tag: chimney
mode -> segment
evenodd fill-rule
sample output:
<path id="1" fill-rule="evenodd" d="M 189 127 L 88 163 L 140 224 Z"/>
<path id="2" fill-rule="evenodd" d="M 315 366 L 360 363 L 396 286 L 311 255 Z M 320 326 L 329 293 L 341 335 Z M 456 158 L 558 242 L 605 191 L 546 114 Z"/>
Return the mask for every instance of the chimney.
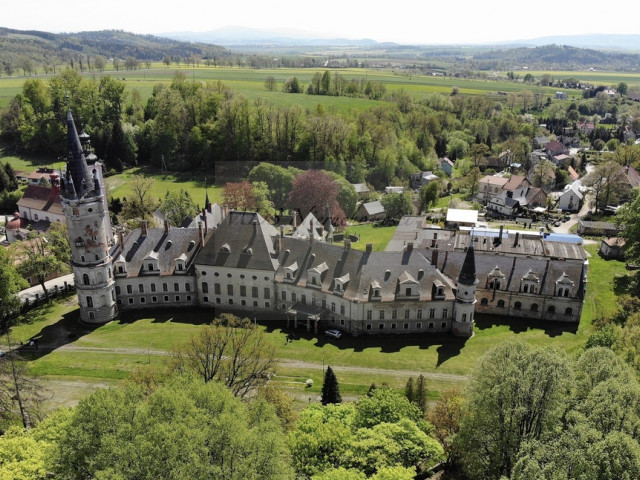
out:
<path id="1" fill-rule="evenodd" d="M 118 240 L 121 249 L 124 249 L 124 239 L 123 230 L 120 228 L 117 233 L 118 233 Z"/>
<path id="2" fill-rule="evenodd" d="M 298 211 L 294 210 L 293 215 L 293 221 L 292 219 L 293 224 L 293 228 L 296 229 L 297 227 L 297 212 Z"/>
<path id="3" fill-rule="evenodd" d="M 411 252 L 413 249 L 413 242 L 407 242 L 406 246 L 406 250 L 407 252 Z"/>
<path id="4" fill-rule="evenodd" d="M 253 230 L 253 235 L 256 236 L 257 236 L 258 228 L 258 222 L 257 218 L 255 218 L 252 220 Z"/>
<path id="5" fill-rule="evenodd" d="M 167 219 L 165 219 L 164 222 L 164 233 L 167 234 L 169 233 L 169 223 Z"/>
<path id="6" fill-rule="evenodd" d="M 310 220 L 310 243 L 313 244 L 314 242 L 314 227 L 313 220 Z"/>
<path id="7" fill-rule="evenodd" d="M 199 234 L 200 243 L 200 247 L 203 248 L 204 246 L 204 239 L 203 224 L 202 222 L 198 222 Z"/>
<path id="8" fill-rule="evenodd" d="M 207 214 L 207 210 L 205 207 L 202 211 L 202 215 L 204 219 L 204 223 L 205 235 L 208 231 L 208 223 Z"/>
<path id="9" fill-rule="evenodd" d="M 349 250 L 351 247 L 351 240 L 347 238 L 345 238 L 344 242 L 344 246 L 345 250 Z"/>
<path id="10" fill-rule="evenodd" d="M 517 247 L 518 246 L 519 238 L 519 232 L 516 232 L 515 240 L 514 243 L 514 247 Z"/>
<path id="11" fill-rule="evenodd" d="M 371 253 L 372 251 L 372 245 L 371 243 L 367 243 L 366 246 L 366 251 L 367 253 Z"/>
<path id="12" fill-rule="evenodd" d="M 436 239 L 434 239 L 436 238 L 432 239 L 431 246 L 431 248 L 436 248 Z"/>
<path id="13" fill-rule="evenodd" d="M 228 213 L 228 206 L 225 204 L 223 204 L 222 207 L 222 220 L 223 220 L 227 217 Z"/>
<path id="14" fill-rule="evenodd" d="M 146 220 L 143 220 L 141 223 L 141 235 L 146 236 L 147 234 L 147 229 L 148 225 Z"/>
<path id="15" fill-rule="evenodd" d="M 432 252 L 432 258 L 431 263 L 436 269 L 438 265 L 438 260 L 439 250 L 437 249 L 433 249 Z"/>
<path id="16" fill-rule="evenodd" d="M 282 224 L 279 228 L 280 234 L 278 238 L 278 253 L 281 253 L 283 248 L 284 228 L 284 227 Z"/>

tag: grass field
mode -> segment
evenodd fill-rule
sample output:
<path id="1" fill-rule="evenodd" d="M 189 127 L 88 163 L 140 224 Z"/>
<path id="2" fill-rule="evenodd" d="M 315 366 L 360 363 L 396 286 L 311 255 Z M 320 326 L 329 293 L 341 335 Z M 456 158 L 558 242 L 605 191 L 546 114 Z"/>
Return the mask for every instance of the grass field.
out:
<path id="1" fill-rule="evenodd" d="M 626 274 L 623 262 L 602 260 L 596 253 L 597 245 L 589 245 L 586 249 L 590 254 L 589 281 L 581 323 L 578 327 L 549 322 L 537 323 L 497 318 L 477 318 L 474 337 L 466 340 L 447 335 L 375 336 L 356 338 L 345 336 L 338 340 L 330 340 L 298 330 L 299 337 L 291 343 L 286 342 L 285 322 L 259 319 L 259 323 L 275 346 L 282 362 L 275 380 L 295 394 L 300 406 L 318 395 L 321 386 L 323 366 L 331 365 L 339 379 L 344 395 L 353 396 L 364 393 L 371 383 L 384 383 L 401 388 L 409 376 L 424 373 L 428 380 L 433 399 L 446 388 L 464 385 L 464 377 L 470 373 L 480 357 L 497 343 L 517 338 L 534 345 L 546 345 L 559 348 L 571 354 L 579 352 L 592 330 L 592 318 L 615 312 L 614 276 Z M 52 386 L 62 385 L 63 392 L 56 391 L 56 404 L 65 404 L 66 389 L 69 393 L 68 403 L 72 403 L 91 390 L 90 385 L 108 386 L 124 378 L 138 365 L 163 365 L 173 346 L 188 339 L 215 316 L 215 311 L 202 309 L 145 311 L 123 315 L 122 319 L 88 331 L 77 331 L 77 307 L 72 296 L 67 302 L 52 305 L 36 316 L 31 324 L 16 327 L 11 335 L 15 343 L 39 336 L 43 346 L 55 338 L 58 343 L 52 351 L 30 352 L 30 370 L 45 377 Z M 305 388 L 304 383 L 309 378 L 315 382 L 313 388 Z M 67 338 L 67 332 L 76 330 L 77 337 L 72 340 Z"/>

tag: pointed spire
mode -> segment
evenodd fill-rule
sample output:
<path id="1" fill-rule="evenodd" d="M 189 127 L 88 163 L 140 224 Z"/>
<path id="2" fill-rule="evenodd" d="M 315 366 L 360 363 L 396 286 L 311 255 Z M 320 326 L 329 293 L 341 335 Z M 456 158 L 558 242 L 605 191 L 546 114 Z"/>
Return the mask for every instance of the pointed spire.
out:
<path id="1" fill-rule="evenodd" d="M 86 185 L 91 185 L 90 181 L 92 178 L 86 179 L 88 170 L 86 161 L 70 108 L 69 108 L 67 113 L 68 147 L 69 154 L 68 157 L 67 170 L 70 174 L 75 188 L 81 188 L 84 179 Z M 81 195 L 86 192 L 79 191 L 81 192 L 75 192 Z"/>
<path id="2" fill-rule="evenodd" d="M 473 237 L 471 237 L 470 245 L 467 250 L 463 265 L 458 277 L 458 283 L 466 285 L 474 285 L 477 281 L 475 263 L 475 258 L 473 244 Z"/>
<path id="3" fill-rule="evenodd" d="M 208 190 L 206 190 L 205 207 L 206 210 L 210 213 L 212 213 L 212 205 L 209 198 L 208 194 Z"/>

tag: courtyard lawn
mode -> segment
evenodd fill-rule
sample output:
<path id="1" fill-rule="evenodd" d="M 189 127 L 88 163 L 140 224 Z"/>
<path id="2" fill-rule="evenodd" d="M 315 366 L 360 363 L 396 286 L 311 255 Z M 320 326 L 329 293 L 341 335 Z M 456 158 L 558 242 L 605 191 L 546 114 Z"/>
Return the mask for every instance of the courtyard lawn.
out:
<path id="1" fill-rule="evenodd" d="M 345 235 L 354 235 L 360 238 L 357 242 L 352 242 L 352 248 L 361 250 L 365 250 L 366 244 L 371 243 L 373 251 L 384 251 L 387 245 L 395 232 L 396 226 L 381 226 L 376 223 L 366 223 L 368 224 L 352 225 L 348 226 L 345 232 Z"/>

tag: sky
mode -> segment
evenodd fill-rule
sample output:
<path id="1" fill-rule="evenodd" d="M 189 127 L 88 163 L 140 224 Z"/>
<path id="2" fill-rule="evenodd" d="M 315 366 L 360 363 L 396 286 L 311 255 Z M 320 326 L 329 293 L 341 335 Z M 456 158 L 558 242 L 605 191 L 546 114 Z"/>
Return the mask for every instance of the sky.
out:
<path id="1" fill-rule="evenodd" d="M 638 34 L 636 14 L 640 12 L 640 5 L 634 0 L 617 0 L 614 10 L 607 10 L 606 5 L 594 0 L 587 0 L 579 4 L 539 2 L 519 2 L 512 0 L 367 0 L 319 0 L 313 1 L 273 0 L 193 0 L 182 2 L 163 0 L 17 0 L 3 5 L 0 26 L 23 30 L 31 29 L 57 33 L 114 29 L 143 34 L 192 31 L 203 32 L 227 26 L 239 26 L 263 29 L 293 29 L 306 31 L 321 37 L 357 39 L 368 38 L 381 42 L 385 41 L 410 44 L 472 44 L 529 39 L 543 36 L 603 33 Z"/>

